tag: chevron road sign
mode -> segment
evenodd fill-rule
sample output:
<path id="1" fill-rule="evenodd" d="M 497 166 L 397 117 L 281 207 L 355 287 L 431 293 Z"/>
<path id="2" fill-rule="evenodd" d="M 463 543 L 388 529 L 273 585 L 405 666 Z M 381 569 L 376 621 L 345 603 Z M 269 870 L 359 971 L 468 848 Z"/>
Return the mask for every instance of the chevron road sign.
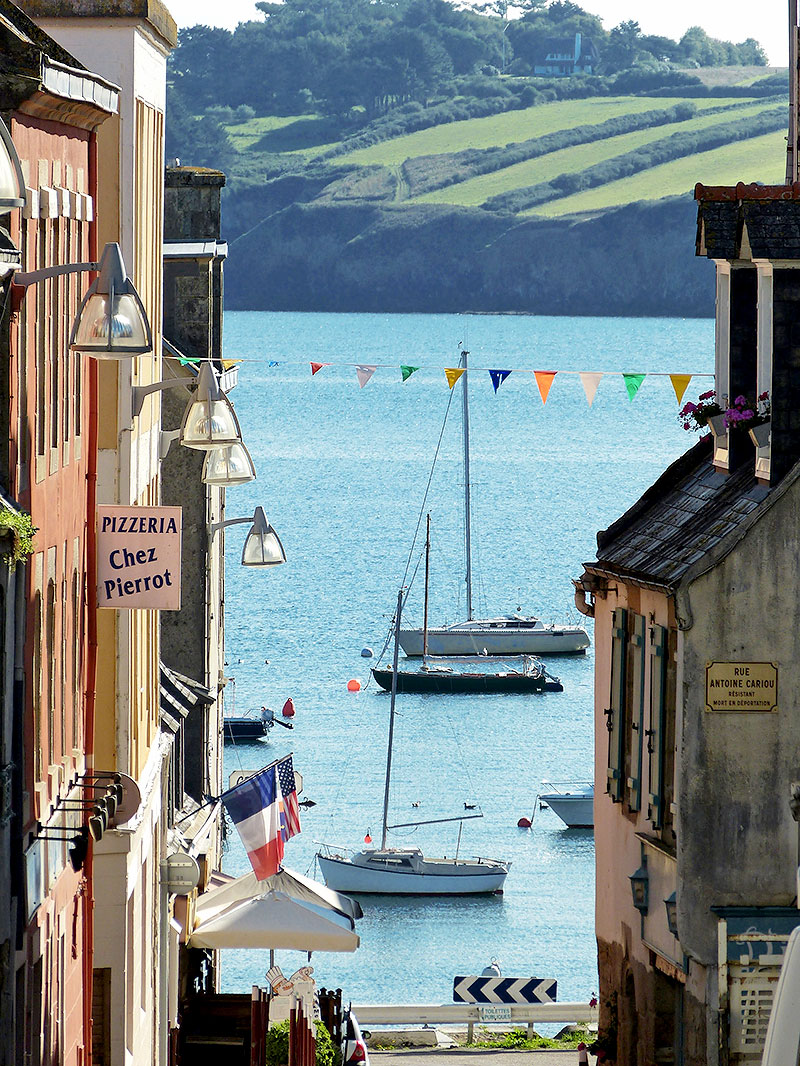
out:
<path id="1" fill-rule="evenodd" d="M 557 989 L 557 981 L 553 979 L 500 977 L 464 976 L 456 976 L 454 980 L 453 997 L 454 1002 L 507 1004 L 516 1003 L 525 1004 L 555 1002 Z"/>

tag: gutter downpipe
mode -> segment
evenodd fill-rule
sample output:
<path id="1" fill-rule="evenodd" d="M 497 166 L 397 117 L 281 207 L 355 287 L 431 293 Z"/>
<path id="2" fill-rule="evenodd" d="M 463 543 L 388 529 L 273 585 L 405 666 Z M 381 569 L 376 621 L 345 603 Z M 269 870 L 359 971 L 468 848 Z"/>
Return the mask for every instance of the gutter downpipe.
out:
<path id="1" fill-rule="evenodd" d="M 89 396 L 89 434 L 87 464 L 87 510 L 85 539 L 86 549 L 87 643 L 86 652 L 85 727 L 86 771 L 94 770 L 94 744 L 98 648 L 96 595 L 94 587 L 97 557 L 96 530 L 99 402 L 98 366 L 96 359 L 88 358 Z M 92 1066 L 92 1026 L 94 923 L 94 894 L 93 879 L 94 843 L 90 838 L 85 865 L 84 936 L 84 1029 L 86 1041 L 84 1053 L 87 1066 Z M 97 145 L 96 132 L 91 135 L 89 146 L 89 186 L 96 202 L 97 194 Z M 97 262 L 97 222 L 93 221 L 89 230 L 90 261 Z M 96 276 L 94 272 L 89 277 L 93 281 Z"/>

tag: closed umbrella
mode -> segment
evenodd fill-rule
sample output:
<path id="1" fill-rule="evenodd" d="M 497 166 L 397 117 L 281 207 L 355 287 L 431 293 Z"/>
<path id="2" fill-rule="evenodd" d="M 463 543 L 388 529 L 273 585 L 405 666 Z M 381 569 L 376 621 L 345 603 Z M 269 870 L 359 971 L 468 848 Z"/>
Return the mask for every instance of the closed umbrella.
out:
<path id="1" fill-rule="evenodd" d="M 309 952 L 316 951 L 352 952 L 358 948 L 360 941 L 354 930 L 354 919 L 328 907 L 295 898 L 282 891 L 272 888 L 266 892 L 233 902 L 228 906 L 198 919 L 189 939 L 189 946 L 205 948 L 291 949 Z"/>

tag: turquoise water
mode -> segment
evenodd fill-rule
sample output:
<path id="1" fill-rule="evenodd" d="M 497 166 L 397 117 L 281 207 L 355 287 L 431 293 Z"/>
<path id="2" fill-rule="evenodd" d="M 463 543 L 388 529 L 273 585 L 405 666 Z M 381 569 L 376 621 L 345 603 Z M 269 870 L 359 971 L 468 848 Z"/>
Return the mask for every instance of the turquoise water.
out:
<path id="1" fill-rule="evenodd" d="M 238 713 L 266 704 L 278 712 L 289 695 L 297 708 L 293 733 L 275 726 L 268 742 L 226 749 L 226 770 L 254 769 L 291 750 L 314 807 L 303 813 L 303 834 L 287 843 L 285 865 L 314 874 L 315 840 L 359 847 L 368 828 L 379 839 L 390 698 L 371 683 L 361 648 L 383 648 L 450 396 L 442 367 L 455 366 L 463 344 L 471 355 L 470 411 L 477 608 L 494 614 L 520 608 L 550 620 L 579 622 L 570 581 L 595 554 L 595 539 L 693 440 L 678 426 L 676 397 L 667 377 L 648 377 L 631 403 L 620 376 L 604 377 L 590 409 L 578 376 L 558 375 L 544 407 L 531 374 L 512 373 L 495 395 L 486 369 L 711 373 L 715 330 L 710 320 L 551 318 L 504 316 L 351 315 L 240 312 L 225 318 L 225 356 L 243 360 L 233 398 L 259 480 L 227 492 L 227 517 L 244 516 L 260 503 L 283 540 L 287 564 L 262 573 L 238 565 L 245 528 L 228 530 L 226 624 L 227 708 Z M 567 830 L 550 810 L 537 811 L 531 832 L 517 829 L 518 818 L 531 815 L 541 780 L 589 779 L 593 769 L 593 659 L 593 654 L 549 662 L 564 683 L 564 693 L 521 696 L 399 696 L 391 809 L 394 821 L 452 816 L 479 802 L 485 818 L 465 823 L 460 854 L 497 856 L 513 862 L 503 897 L 429 900 L 365 897 L 360 947 L 353 955 L 315 954 L 311 962 L 321 985 L 340 986 L 354 1003 L 448 1002 L 455 975 L 478 973 L 496 956 L 505 975 L 557 978 L 560 998 L 584 1000 L 597 989 L 592 833 Z M 460 397 L 454 397 L 427 503 L 432 515 L 431 622 L 457 621 L 464 611 Z M 267 952 L 223 952 L 223 989 L 244 991 L 265 979 Z M 418 844 L 432 854 L 455 854 L 457 824 L 396 831 L 393 842 Z M 223 865 L 232 874 L 249 869 L 235 831 Z M 422 571 L 413 586 L 404 621 L 421 623 Z M 380 366 L 365 388 L 358 386 L 355 363 Z M 289 973 L 305 959 L 297 953 L 278 952 L 278 963 Z M 710 387 L 708 377 L 691 383 L 687 399 Z M 401 385 L 400 363 L 422 368 Z M 356 695 L 345 688 L 352 677 L 366 687 Z M 332 363 L 311 377 L 310 361 Z"/>

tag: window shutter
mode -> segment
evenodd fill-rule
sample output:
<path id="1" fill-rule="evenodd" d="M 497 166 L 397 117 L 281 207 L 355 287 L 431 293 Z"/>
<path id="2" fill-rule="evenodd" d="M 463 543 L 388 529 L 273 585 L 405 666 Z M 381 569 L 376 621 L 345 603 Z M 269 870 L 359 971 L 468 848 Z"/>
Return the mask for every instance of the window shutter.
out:
<path id="1" fill-rule="evenodd" d="M 651 647 L 651 675 L 650 728 L 647 732 L 649 760 L 649 774 L 650 790 L 649 794 L 650 816 L 654 828 L 658 829 L 662 827 L 664 758 L 665 718 L 666 664 L 667 654 L 667 629 L 661 626 L 654 626 Z"/>
<path id="2" fill-rule="evenodd" d="M 627 609 L 619 608 L 614 610 L 612 618 L 612 643 L 610 697 L 609 706 L 606 712 L 609 735 L 608 764 L 608 779 L 607 790 L 614 801 L 622 800 L 624 742 L 625 726 L 624 716 L 626 681 L 627 621 Z"/>
<path id="3" fill-rule="evenodd" d="M 631 653 L 631 728 L 630 751 L 630 776 L 627 783 L 629 791 L 628 798 L 630 810 L 639 811 L 641 806 L 642 736 L 644 728 L 645 670 L 646 647 L 645 643 L 646 621 L 644 616 L 636 614 L 633 618 L 633 632 L 630 637 Z"/>

